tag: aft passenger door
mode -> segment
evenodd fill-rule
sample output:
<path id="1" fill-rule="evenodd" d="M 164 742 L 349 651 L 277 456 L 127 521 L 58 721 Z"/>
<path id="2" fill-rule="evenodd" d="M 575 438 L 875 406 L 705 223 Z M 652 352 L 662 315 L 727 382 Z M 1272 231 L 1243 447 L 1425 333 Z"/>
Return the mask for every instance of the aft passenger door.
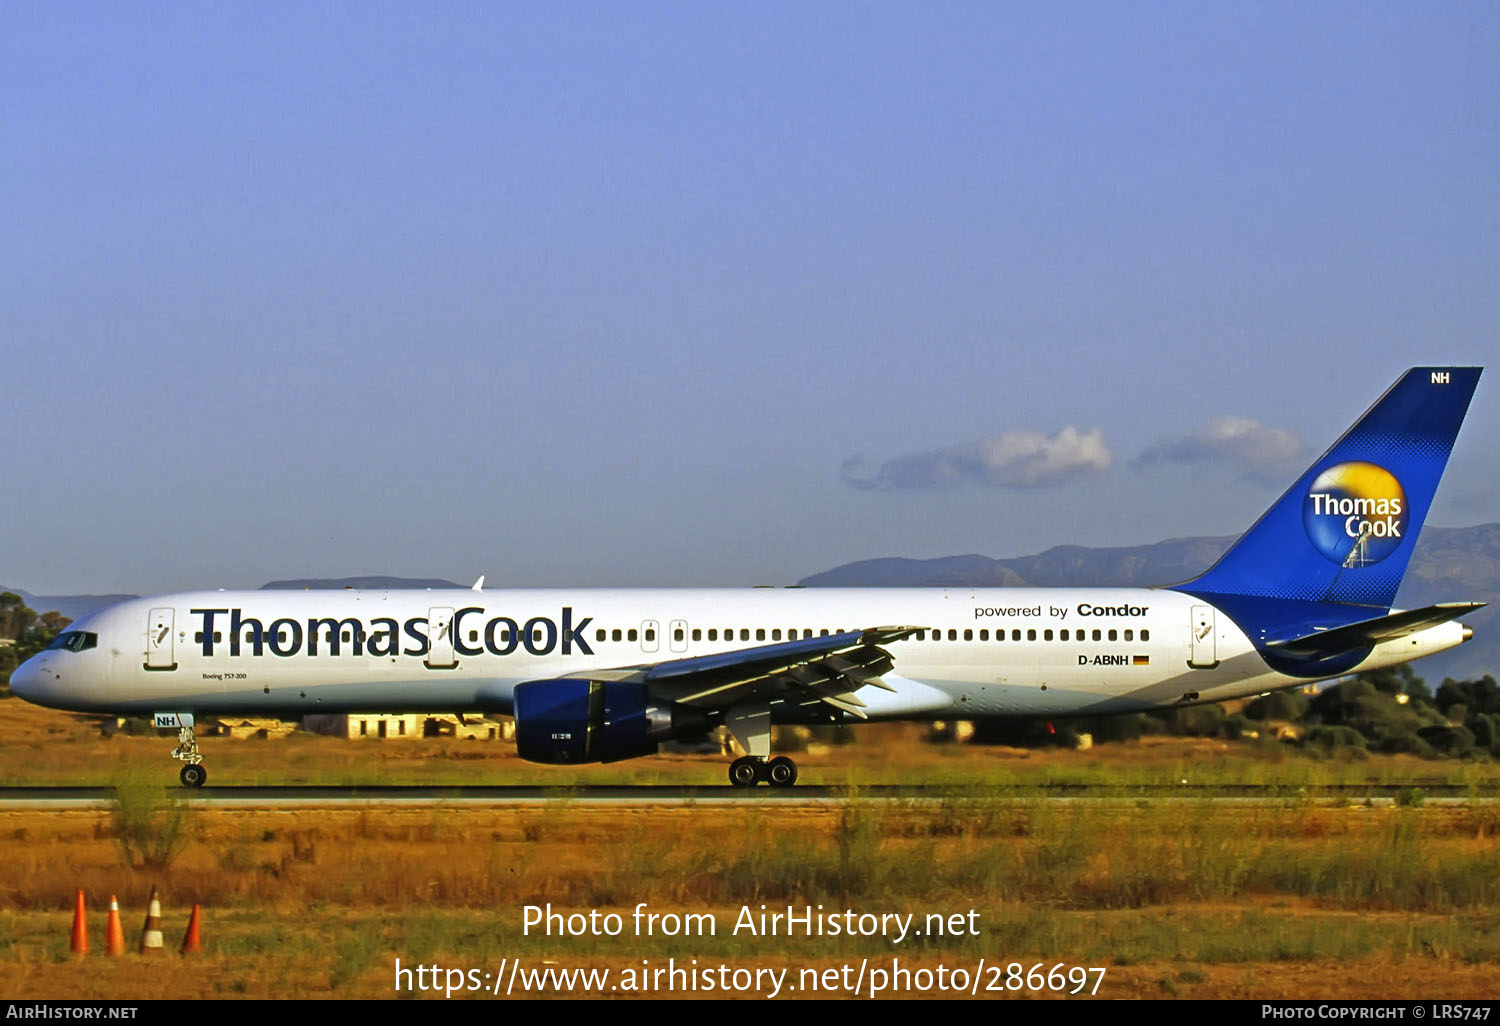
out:
<path id="1" fill-rule="evenodd" d="M 1195 668 L 1212 668 L 1218 665 L 1216 653 L 1216 621 L 1214 607 L 1205 605 L 1194 605 L 1191 609 L 1191 648 L 1189 666 Z"/>
<path id="2" fill-rule="evenodd" d="M 149 670 L 163 670 L 168 671 L 176 669 L 174 631 L 175 612 L 173 608 L 162 607 L 150 610 L 145 653 L 145 668 Z"/>

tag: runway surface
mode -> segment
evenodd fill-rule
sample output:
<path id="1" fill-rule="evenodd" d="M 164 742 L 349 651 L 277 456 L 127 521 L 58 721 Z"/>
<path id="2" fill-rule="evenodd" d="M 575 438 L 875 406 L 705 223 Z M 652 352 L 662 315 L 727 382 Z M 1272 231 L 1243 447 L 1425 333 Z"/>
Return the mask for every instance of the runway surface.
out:
<path id="1" fill-rule="evenodd" d="M 1389 805 L 1406 803 L 1457 805 L 1500 801 L 1496 789 L 1473 790 L 1459 785 L 1434 784 L 1324 785 L 1313 789 L 1251 785 L 1157 786 L 1122 789 L 1075 785 L 963 791 L 949 787 L 873 786 L 851 792 L 848 788 L 807 785 L 789 788 L 710 786 L 645 785 L 566 788 L 522 786 L 224 786 L 171 790 L 191 804 L 217 808 L 322 808 L 375 806 L 523 806 L 556 803 L 579 807 L 635 807 L 752 804 L 825 805 L 856 799 L 887 803 L 908 802 L 934 803 L 972 799 L 1083 801 L 1178 801 L 1262 805 L 1304 801 L 1320 804 Z M 75 809 L 107 806 L 114 791 L 105 787 L 0 787 L 0 809 Z"/>

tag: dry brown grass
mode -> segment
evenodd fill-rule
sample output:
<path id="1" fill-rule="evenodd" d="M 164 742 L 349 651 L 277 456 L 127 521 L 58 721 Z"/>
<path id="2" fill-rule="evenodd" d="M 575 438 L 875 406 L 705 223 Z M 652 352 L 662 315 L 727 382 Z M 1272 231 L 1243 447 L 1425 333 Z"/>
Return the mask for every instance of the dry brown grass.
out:
<path id="1" fill-rule="evenodd" d="M 124 866 L 103 811 L 0 813 L 0 857 L 10 869 L 0 886 L 0 975 L 8 992 L 29 997 L 392 996 L 394 960 L 480 969 L 513 958 L 616 968 L 673 957 L 736 965 L 823 966 L 897 954 L 910 966 L 972 965 L 980 958 L 1106 966 L 1109 996 L 1485 997 L 1500 987 L 1500 900 L 1492 888 L 1494 817 L 1487 809 L 1228 808 L 1014 803 L 895 806 L 856 804 L 832 807 L 607 809 L 569 807 L 199 812 L 189 849 L 168 870 L 152 873 Z M 206 953 L 192 973 L 147 974 L 97 957 L 75 965 L 66 954 L 73 894 L 81 886 L 91 897 L 97 946 L 108 894 L 118 894 L 133 935 L 151 886 L 162 888 L 170 943 L 179 937 L 192 904 L 204 905 Z M 783 938 L 771 941 L 724 936 L 741 905 L 762 903 L 876 911 L 981 911 L 982 936 L 911 942 L 898 951 L 879 939 Z M 522 905 L 551 903 L 562 911 L 613 910 L 627 916 L 638 900 L 659 911 L 713 911 L 722 930 L 707 938 L 545 938 L 521 932 Z M 1384 891 L 1357 887 L 1361 851 L 1378 879 L 1394 839 L 1411 887 Z M 1282 862 L 1328 875 L 1331 890 L 1274 871 Z M 1444 888 L 1469 885 L 1475 894 L 1444 894 Z"/>
<path id="2" fill-rule="evenodd" d="M 1273 782 L 1293 788 L 1350 779 L 1494 779 L 1495 767 L 1394 759 L 1335 764 L 1215 741 L 1157 739 L 1072 753 L 928 745 L 919 726 L 873 727 L 856 744 L 797 756 L 811 783 L 929 781 L 953 786 L 938 801 L 733 807 L 583 808 L 562 799 L 542 806 L 200 811 L 191 816 L 189 844 L 166 869 L 127 866 L 106 810 L 0 813 L 0 995 L 31 998 L 392 997 L 395 960 L 485 970 L 508 958 L 620 969 L 676 957 L 742 966 L 821 967 L 898 954 L 908 966 L 971 965 L 979 958 L 1108 966 L 1101 995 L 1120 997 L 1489 997 L 1500 991 L 1500 882 L 1494 854 L 1500 814 L 1493 806 L 1327 807 L 1294 800 L 1261 808 L 1120 800 L 1102 804 L 967 798 L 975 786 L 1000 794 L 1008 784 L 1072 780 L 1121 785 L 1180 780 Z M 396 782 L 573 784 L 642 781 L 720 784 L 723 759 L 685 755 L 582 770 L 522 764 L 509 745 L 449 741 L 365 742 L 299 736 L 283 741 L 204 741 L 214 783 Z M 862 911 L 981 912 L 982 936 L 910 943 L 897 951 L 881 940 L 814 938 L 551 938 L 522 935 L 523 904 L 628 912 L 641 900 L 660 911 L 712 912 L 726 929 L 741 905 L 811 904 Z M 8 701 L 0 713 L 0 782 L 107 783 L 124 775 L 174 780 L 170 737 L 99 737 L 86 721 Z M 118 894 L 132 944 L 152 885 L 162 888 L 169 946 L 179 939 L 192 904 L 203 905 L 205 953 L 186 972 L 169 952 L 166 972 L 145 972 L 135 955 L 116 962 L 99 957 L 107 895 Z M 76 889 L 90 895 L 95 957 L 75 964 L 65 950 Z"/>

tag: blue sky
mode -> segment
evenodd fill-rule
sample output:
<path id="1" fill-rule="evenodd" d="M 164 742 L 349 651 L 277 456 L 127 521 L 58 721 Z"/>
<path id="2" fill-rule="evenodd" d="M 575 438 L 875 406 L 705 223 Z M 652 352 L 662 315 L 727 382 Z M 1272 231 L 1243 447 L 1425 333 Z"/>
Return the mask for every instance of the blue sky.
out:
<path id="1" fill-rule="evenodd" d="M 1490 362 L 1500 330 L 1500 15 L 1496 4 L 443 3 L 7 4 L 0 12 L 0 307 L 7 448 L 0 484 L 0 582 L 44 593 L 257 585 L 277 577 L 379 572 L 525 586 L 785 583 L 854 558 L 1028 553 L 1059 543 L 1114 545 L 1241 530 L 1408 365 Z M 1484 380 L 1429 522 L 1450 525 L 1500 520 L 1500 385 Z"/>

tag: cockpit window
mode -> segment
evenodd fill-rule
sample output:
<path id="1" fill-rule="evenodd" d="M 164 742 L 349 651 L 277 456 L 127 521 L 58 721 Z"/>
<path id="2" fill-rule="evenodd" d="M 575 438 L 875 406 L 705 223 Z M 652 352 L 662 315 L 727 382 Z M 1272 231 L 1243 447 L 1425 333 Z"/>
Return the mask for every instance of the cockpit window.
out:
<path id="1" fill-rule="evenodd" d="M 68 631 L 61 634 L 47 646 L 48 650 L 60 649 L 77 652 L 96 647 L 98 639 L 96 632 Z"/>

